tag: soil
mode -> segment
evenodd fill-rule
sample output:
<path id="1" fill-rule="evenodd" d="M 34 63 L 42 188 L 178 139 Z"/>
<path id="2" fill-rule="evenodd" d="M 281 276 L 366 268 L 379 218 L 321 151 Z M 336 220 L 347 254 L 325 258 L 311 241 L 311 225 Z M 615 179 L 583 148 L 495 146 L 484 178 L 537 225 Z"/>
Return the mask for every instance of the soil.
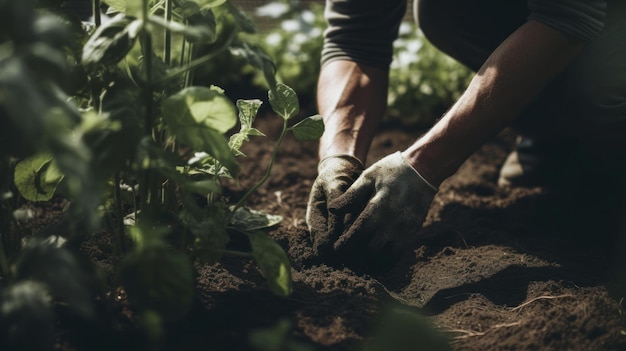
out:
<path id="1" fill-rule="evenodd" d="M 620 178 L 611 173 L 602 173 L 602 179 L 588 178 L 569 183 L 564 173 L 560 189 L 535 187 L 505 189 L 497 186 L 498 169 L 512 148 L 514 137 L 510 131 L 504 131 L 472 155 L 456 174 L 442 184 L 422 228 L 394 265 L 381 272 L 375 265 L 362 271 L 330 264 L 313 254 L 304 217 L 309 192 L 316 175 L 316 142 L 300 142 L 287 138 L 268 182 L 248 203 L 251 208 L 283 216 L 283 222 L 270 233 L 287 251 L 293 265 L 294 293 L 286 299 L 270 293 L 256 265 L 246 259 L 226 257 L 214 265 L 197 265 L 197 300 L 195 308 L 183 321 L 166 326 L 165 343 L 160 350 L 255 350 L 250 343 L 251 332 L 274 327 L 281 321 L 287 321 L 291 327 L 285 337 L 292 345 L 309 346 L 316 351 L 359 351 L 375 334 L 386 310 L 402 310 L 424 317 L 448 338 L 453 350 L 575 350 L 626 350 L 626 319 L 623 306 L 625 265 L 620 259 L 624 253 Z M 234 198 L 263 175 L 281 123 L 280 117 L 266 116 L 257 120 L 257 128 L 268 134 L 266 138 L 256 137 L 244 148 L 247 158 L 241 158 L 243 172 L 237 183 L 229 184 L 227 194 Z M 390 124 L 381 128 L 371 148 L 368 164 L 409 145 L 423 131 Z M 117 332 L 90 341 L 96 344 L 105 339 L 119 350 L 141 350 L 133 315 L 120 303 L 117 313 Z M 86 248 L 94 261 L 106 267 L 106 256 L 94 241 Z M 435 350 L 418 341 L 404 348 L 414 350 Z"/>

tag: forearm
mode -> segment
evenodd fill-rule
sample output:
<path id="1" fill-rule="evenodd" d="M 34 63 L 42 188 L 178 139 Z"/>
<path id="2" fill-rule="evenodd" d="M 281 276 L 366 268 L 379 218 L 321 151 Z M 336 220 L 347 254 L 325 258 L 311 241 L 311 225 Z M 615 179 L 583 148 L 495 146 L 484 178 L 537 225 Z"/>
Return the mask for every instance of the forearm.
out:
<path id="1" fill-rule="evenodd" d="M 436 186 L 455 172 L 466 159 L 480 146 L 500 131 L 524 110 L 552 79 L 567 67 L 583 46 L 581 42 L 573 39 L 545 25 L 535 21 L 528 21 L 499 46 L 487 60 L 458 101 L 443 117 L 437 124 L 403 153 L 406 160 L 429 181 Z"/>
<path id="2" fill-rule="evenodd" d="M 318 110 L 325 123 L 325 131 L 320 141 L 319 158 L 335 154 L 347 154 L 355 156 L 364 163 L 372 140 L 386 107 L 388 80 L 388 72 L 381 69 L 368 66 L 345 60 L 337 60 L 324 65 L 320 73 L 317 96 Z"/>

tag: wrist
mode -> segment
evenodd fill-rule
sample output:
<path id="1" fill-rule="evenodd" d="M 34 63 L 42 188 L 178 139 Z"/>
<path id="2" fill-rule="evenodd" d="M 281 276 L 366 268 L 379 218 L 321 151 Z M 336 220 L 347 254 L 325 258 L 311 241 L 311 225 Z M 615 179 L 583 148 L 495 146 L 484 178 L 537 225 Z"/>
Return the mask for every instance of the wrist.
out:
<path id="1" fill-rule="evenodd" d="M 407 164 L 428 184 L 437 189 L 438 189 L 440 185 L 452 172 L 446 172 L 444 167 L 437 162 L 438 158 L 435 156 L 420 148 L 410 147 L 401 154 Z"/>

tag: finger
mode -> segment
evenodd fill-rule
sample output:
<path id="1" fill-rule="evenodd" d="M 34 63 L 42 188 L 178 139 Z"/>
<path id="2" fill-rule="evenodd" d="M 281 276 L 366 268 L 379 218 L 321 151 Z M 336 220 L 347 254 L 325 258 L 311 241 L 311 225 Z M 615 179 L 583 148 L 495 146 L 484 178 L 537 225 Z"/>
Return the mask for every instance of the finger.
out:
<path id="1" fill-rule="evenodd" d="M 334 245 L 335 251 L 344 251 L 349 250 L 361 254 L 375 252 L 376 248 L 371 245 L 375 238 L 385 230 L 386 223 L 389 221 L 384 218 L 386 213 L 379 202 L 375 198 L 368 202 L 365 208 L 354 221 L 337 240 Z"/>
<path id="2" fill-rule="evenodd" d="M 363 210 L 374 193 L 374 182 L 367 178 L 368 177 L 361 176 L 341 195 L 329 202 L 328 209 L 331 213 L 340 214 L 353 213 L 359 213 Z"/>

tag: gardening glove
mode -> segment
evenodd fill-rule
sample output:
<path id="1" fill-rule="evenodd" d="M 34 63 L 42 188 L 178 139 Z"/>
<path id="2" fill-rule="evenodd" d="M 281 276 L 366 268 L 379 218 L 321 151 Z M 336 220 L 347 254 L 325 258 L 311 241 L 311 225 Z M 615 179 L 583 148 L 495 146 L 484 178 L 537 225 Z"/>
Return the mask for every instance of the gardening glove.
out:
<path id="1" fill-rule="evenodd" d="M 334 243 L 334 250 L 349 262 L 352 255 L 357 259 L 372 259 L 372 255 L 385 254 L 397 257 L 403 247 L 410 241 L 420 228 L 425 218 L 431 203 L 438 189 L 425 180 L 417 171 L 406 162 L 399 151 L 383 158 L 365 170 L 343 195 L 333 199 L 329 204 L 329 212 L 336 216 L 347 218 L 351 216 L 354 220 L 346 220 L 346 229 Z"/>
<path id="2" fill-rule="evenodd" d="M 315 253 L 320 256 L 327 256 L 332 252 L 333 243 L 337 240 L 344 229 L 343 224 L 343 216 L 339 218 L 328 211 L 327 204 L 340 195 L 353 183 L 362 172 L 364 167 L 360 160 L 350 155 L 341 154 L 327 157 L 321 160 L 318 166 L 318 175 L 312 187 L 306 213 L 306 220 L 310 233 L 313 244 L 313 248 Z"/>

